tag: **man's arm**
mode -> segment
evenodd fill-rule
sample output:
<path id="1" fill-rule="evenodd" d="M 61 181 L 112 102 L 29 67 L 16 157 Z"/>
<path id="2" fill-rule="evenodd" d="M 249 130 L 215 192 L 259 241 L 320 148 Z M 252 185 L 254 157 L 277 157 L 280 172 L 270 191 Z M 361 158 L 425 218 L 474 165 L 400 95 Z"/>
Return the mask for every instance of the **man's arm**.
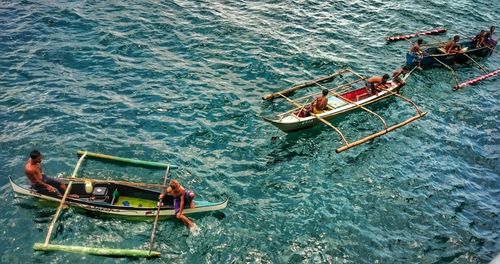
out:
<path id="1" fill-rule="evenodd" d="M 179 214 L 182 215 L 185 203 L 185 189 L 180 195 L 180 205 Z"/>

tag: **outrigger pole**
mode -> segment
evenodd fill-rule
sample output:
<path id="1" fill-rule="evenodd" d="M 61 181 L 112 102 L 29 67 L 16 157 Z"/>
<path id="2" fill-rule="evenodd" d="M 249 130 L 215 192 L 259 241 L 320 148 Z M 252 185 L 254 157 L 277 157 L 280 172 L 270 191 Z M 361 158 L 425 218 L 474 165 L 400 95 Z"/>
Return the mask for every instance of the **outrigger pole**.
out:
<path id="1" fill-rule="evenodd" d="M 154 221 L 153 228 L 150 239 L 149 248 L 149 253 L 151 254 L 156 230 L 157 228 L 157 224 L 159 217 L 161 206 L 161 200 L 159 197 L 158 201 L 157 208 Z M 170 171 L 170 166 L 167 165 L 167 167 L 163 184 L 163 186 L 166 186 L 168 178 Z M 164 187 L 162 191 L 162 195 L 166 193 L 166 187 Z"/>
<path id="2" fill-rule="evenodd" d="M 342 74 L 348 72 L 348 70 L 341 70 L 336 72 L 329 76 L 324 77 L 314 80 L 301 84 L 292 87 L 285 90 L 279 92 L 266 95 L 261 98 L 264 100 L 269 100 L 274 98 L 283 96 L 300 89 L 312 86 L 316 84 L 316 83 L 333 81 L 332 80 L 337 76 Z"/>
<path id="3" fill-rule="evenodd" d="M 52 220 L 48 230 L 47 235 L 45 239 L 44 245 L 46 248 L 48 244 L 53 230 L 54 225 L 61 211 L 65 201 L 71 189 L 73 183 L 71 179 L 76 177 L 76 174 L 84 159 L 87 154 L 85 151 L 78 161 L 73 173 L 70 178 L 70 181 L 67 186 L 64 194 L 62 198 L 61 199 L 59 206 Z"/>
<path id="4" fill-rule="evenodd" d="M 161 168 L 165 168 L 168 166 L 164 163 L 158 162 L 145 161 L 136 159 L 126 158 L 119 157 L 110 155 L 90 152 L 80 150 L 76 152 L 78 156 L 83 155 L 84 152 L 88 152 L 87 153 L 88 158 L 98 159 L 107 161 L 111 161 L 130 164 L 138 166 L 146 167 Z M 177 168 L 177 166 L 175 165 L 168 165 L 172 168 Z"/>
<path id="5" fill-rule="evenodd" d="M 62 209 L 66 199 L 71 189 L 73 181 L 76 177 L 79 168 L 84 159 L 89 153 L 86 151 L 79 151 L 78 155 L 81 155 L 67 185 L 66 190 L 61 200 L 58 208 L 52 220 L 44 243 L 35 243 L 33 247 L 34 251 L 61 251 L 73 253 L 90 254 L 94 255 L 111 256 L 134 257 L 159 257 L 161 253 L 156 251 L 147 250 L 127 249 L 105 248 L 100 248 L 77 246 L 73 246 L 50 244 L 49 243 L 53 228 Z"/>
<path id="6" fill-rule="evenodd" d="M 451 71 L 455 81 L 456 85 L 458 85 L 459 84 L 458 79 L 455 72 L 452 68 L 441 61 L 437 58 L 432 55 L 430 55 L 432 58 L 445 67 Z"/>

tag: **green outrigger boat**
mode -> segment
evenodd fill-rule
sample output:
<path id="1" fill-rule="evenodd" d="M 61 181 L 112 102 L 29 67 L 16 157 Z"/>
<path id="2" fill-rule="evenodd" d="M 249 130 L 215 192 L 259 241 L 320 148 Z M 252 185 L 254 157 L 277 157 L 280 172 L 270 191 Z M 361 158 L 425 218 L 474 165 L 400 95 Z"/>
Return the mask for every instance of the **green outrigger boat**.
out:
<path id="1" fill-rule="evenodd" d="M 35 243 L 33 249 L 41 251 L 60 251 L 107 256 L 132 257 L 160 257 L 160 252 L 152 251 L 154 236 L 159 218 L 175 217 L 175 211 L 173 205 L 174 198 L 167 194 L 162 201 L 158 200 L 159 195 L 165 191 L 170 165 L 161 163 L 144 161 L 82 151 L 77 152 L 81 156 L 70 178 L 60 178 L 67 186 L 66 191 L 62 197 L 49 193 L 37 192 L 28 185 L 17 184 L 10 176 L 9 180 L 14 193 L 38 198 L 49 201 L 59 202 L 59 206 L 50 226 L 44 243 Z M 118 216 L 130 218 L 154 219 L 154 225 L 151 237 L 149 250 L 133 249 L 102 248 L 49 244 L 53 227 L 64 205 L 110 216 Z M 76 178 L 76 174 L 82 162 L 85 157 L 132 164 L 138 166 L 167 168 L 163 185 L 157 184 L 138 183 L 123 181 L 88 179 Z M 183 214 L 188 215 L 219 210 L 226 208 L 228 202 L 227 198 L 220 202 L 210 202 L 194 199 L 195 208 L 184 208 Z"/>

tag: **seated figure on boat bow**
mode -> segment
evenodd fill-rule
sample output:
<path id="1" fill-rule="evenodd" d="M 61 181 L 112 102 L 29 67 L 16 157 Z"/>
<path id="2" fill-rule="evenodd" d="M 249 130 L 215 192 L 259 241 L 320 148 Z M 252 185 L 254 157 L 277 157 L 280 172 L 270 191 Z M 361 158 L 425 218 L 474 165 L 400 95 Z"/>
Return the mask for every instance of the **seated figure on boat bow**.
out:
<path id="1" fill-rule="evenodd" d="M 315 114 L 319 114 L 323 113 L 326 108 L 328 104 L 328 100 L 327 96 L 329 92 L 327 88 L 322 90 L 322 95 L 318 97 L 316 97 L 312 103 L 303 107 L 299 112 L 298 115 L 300 117 L 306 117 L 311 115 L 311 112 Z"/>
<path id="2" fill-rule="evenodd" d="M 41 153 L 37 150 L 33 150 L 30 154 L 30 157 L 26 163 L 24 168 L 25 174 L 30 181 L 32 189 L 39 193 L 52 195 L 59 196 L 66 191 L 66 185 L 59 180 L 49 177 L 42 173 L 41 164 L 43 157 Z M 69 194 L 69 197 L 78 198 L 78 196 L 74 194 Z"/>
<path id="3" fill-rule="evenodd" d="M 193 223 L 188 217 L 183 214 L 184 207 L 192 208 L 196 207 L 195 206 L 194 201 L 195 193 L 191 191 L 186 190 L 177 180 L 171 180 L 169 186 L 166 191 L 167 194 L 173 196 L 175 214 L 177 219 L 181 220 L 186 226 L 190 229 L 196 228 L 196 224 Z M 161 193 L 159 199 L 164 200 L 165 194 Z"/>

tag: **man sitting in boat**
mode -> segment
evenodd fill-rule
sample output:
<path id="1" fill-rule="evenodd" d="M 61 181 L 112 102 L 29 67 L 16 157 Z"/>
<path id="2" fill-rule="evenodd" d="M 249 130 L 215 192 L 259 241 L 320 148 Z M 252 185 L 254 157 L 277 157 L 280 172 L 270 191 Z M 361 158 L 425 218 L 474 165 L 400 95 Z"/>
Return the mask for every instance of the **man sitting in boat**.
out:
<path id="1" fill-rule="evenodd" d="M 306 106 L 302 108 L 297 115 L 299 117 L 307 117 L 311 115 L 311 112 L 315 114 L 319 114 L 323 113 L 328 104 L 328 100 L 327 96 L 329 91 L 327 90 L 329 89 L 323 89 L 322 94 L 320 97 L 315 98 L 313 102 L 309 105 Z"/>
<path id="2" fill-rule="evenodd" d="M 27 177 L 31 182 L 31 187 L 39 193 L 52 195 L 61 196 L 61 193 L 64 193 L 66 189 L 66 185 L 59 180 L 49 177 L 42 173 L 41 164 L 43 158 L 41 154 L 38 150 L 34 150 L 30 153 L 30 157 L 24 167 L 25 173 Z M 70 194 L 69 196 L 73 198 L 78 198 L 77 194 Z"/>
<path id="3" fill-rule="evenodd" d="M 171 180 L 168 188 L 166 193 L 174 197 L 174 208 L 177 219 L 179 219 L 190 229 L 197 227 L 187 216 L 183 215 L 183 209 L 188 205 L 190 209 L 195 207 L 194 200 L 193 200 L 195 196 L 194 192 L 186 190 L 177 180 Z M 159 197 L 162 201 L 165 196 L 166 195 L 162 193 Z"/>
<path id="4" fill-rule="evenodd" d="M 461 52 L 461 48 L 459 44 L 458 43 L 460 39 L 461 38 L 457 35 L 455 35 L 453 39 L 444 46 L 444 49 L 445 53 L 459 53 Z"/>
<path id="5" fill-rule="evenodd" d="M 329 89 L 323 89 L 322 92 L 322 96 L 316 98 L 311 104 L 311 108 L 313 113 L 315 114 L 319 114 L 323 113 L 328 103 L 328 100 L 327 96 L 329 91 L 327 90 Z"/>
<path id="6" fill-rule="evenodd" d="M 489 47 L 491 49 L 497 45 L 497 41 L 493 39 L 490 32 L 486 32 L 484 36 L 484 41 L 482 42 L 482 46 L 485 47 Z"/>
<path id="7" fill-rule="evenodd" d="M 473 40 L 475 44 L 475 47 L 478 48 L 482 47 L 483 46 L 484 36 L 484 35 L 486 32 L 485 30 L 481 30 L 474 38 Z"/>
<path id="8" fill-rule="evenodd" d="M 380 91 L 388 87 L 386 85 L 389 78 L 389 74 L 385 74 L 382 76 L 373 76 L 368 79 L 365 85 L 368 94 L 372 94 L 373 95 L 377 94 L 378 96 L 378 91 Z"/>
<path id="9" fill-rule="evenodd" d="M 402 67 L 397 69 L 393 72 L 393 82 L 394 82 L 399 85 L 398 86 L 397 93 L 399 93 L 400 88 L 404 86 L 405 84 L 405 80 L 404 82 L 403 77 L 407 75 L 409 71 L 407 67 L 405 66 Z"/>
<path id="10" fill-rule="evenodd" d="M 421 38 L 419 38 L 415 44 L 411 47 L 410 51 L 416 55 L 421 56 L 423 56 L 424 52 L 421 48 L 422 42 L 423 44 L 423 39 Z"/>

